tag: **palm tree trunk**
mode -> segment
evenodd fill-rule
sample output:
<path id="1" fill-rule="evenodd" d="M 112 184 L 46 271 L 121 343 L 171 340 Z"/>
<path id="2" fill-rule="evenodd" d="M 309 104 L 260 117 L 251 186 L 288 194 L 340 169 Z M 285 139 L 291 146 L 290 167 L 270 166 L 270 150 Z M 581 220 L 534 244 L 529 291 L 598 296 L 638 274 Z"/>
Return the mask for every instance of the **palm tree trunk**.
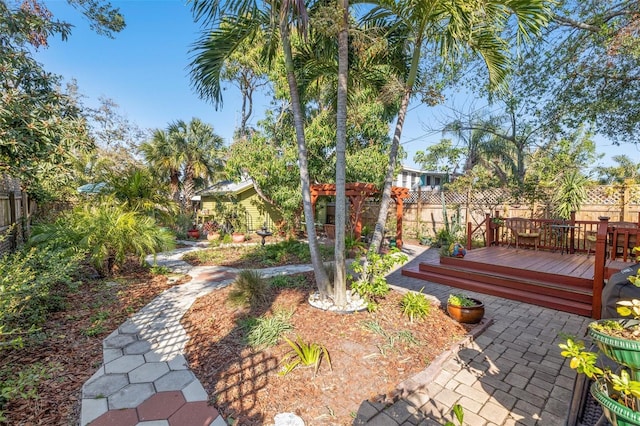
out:
<path id="1" fill-rule="evenodd" d="M 186 212 L 191 213 L 191 200 L 194 195 L 194 173 L 192 168 L 190 165 L 186 165 L 185 172 L 182 195 L 183 194 L 182 206 L 183 204 L 183 211 Z"/>
<path id="2" fill-rule="evenodd" d="M 369 248 L 369 253 L 377 253 L 380 249 L 391 197 L 391 189 L 393 182 L 398 154 L 403 127 L 416 78 L 421 54 L 421 49 L 422 37 L 417 37 L 415 44 L 410 71 L 405 86 L 403 98 L 402 98 L 389 155 L 389 161 L 386 174 L 379 213 L 372 238 Z"/>
<path id="3" fill-rule="evenodd" d="M 338 5 L 342 10 L 343 15 L 338 40 L 339 55 L 338 70 L 337 113 L 336 168 L 336 201 L 335 224 L 335 257 L 334 302 L 336 306 L 342 307 L 346 306 L 346 279 L 345 246 L 346 202 L 346 137 L 347 103 L 348 55 L 348 0 L 338 0 Z"/>
<path id="4" fill-rule="evenodd" d="M 181 203 L 180 202 L 180 194 L 179 175 L 177 170 L 172 170 L 170 173 L 170 185 L 171 197 L 173 201 L 177 204 Z"/>
<path id="5" fill-rule="evenodd" d="M 296 137 L 298 152 L 299 169 L 302 189 L 303 208 L 308 239 L 311 259 L 315 274 L 316 284 L 321 297 L 326 297 L 329 293 L 329 279 L 324 267 L 320 253 L 315 231 L 314 217 L 314 213 L 312 209 L 310 189 L 310 181 L 308 167 L 308 157 L 304 131 L 303 116 L 298 89 L 297 83 L 294 72 L 293 58 L 289 36 L 289 31 L 287 19 L 282 19 L 280 23 L 280 33 L 283 46 L 288 85 L 289 85 Z"/>

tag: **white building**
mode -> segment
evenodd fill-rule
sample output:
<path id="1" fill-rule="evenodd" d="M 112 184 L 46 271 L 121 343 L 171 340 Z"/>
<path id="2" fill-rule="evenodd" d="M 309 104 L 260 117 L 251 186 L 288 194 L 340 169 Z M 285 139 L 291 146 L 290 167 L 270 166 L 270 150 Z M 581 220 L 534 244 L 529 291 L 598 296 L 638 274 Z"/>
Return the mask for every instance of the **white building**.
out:
<path id="1" fill-rule="evenodd" d="M 436 172 L 428 171 L 402 166 L 401 171 L 396 177 L 395 186 L 408 188 L 412 190 L 417 190 L 419 186 L 424 190 L 429 190 L 438 188 L 447 180 L 448 176 L 446 172 Z"/>

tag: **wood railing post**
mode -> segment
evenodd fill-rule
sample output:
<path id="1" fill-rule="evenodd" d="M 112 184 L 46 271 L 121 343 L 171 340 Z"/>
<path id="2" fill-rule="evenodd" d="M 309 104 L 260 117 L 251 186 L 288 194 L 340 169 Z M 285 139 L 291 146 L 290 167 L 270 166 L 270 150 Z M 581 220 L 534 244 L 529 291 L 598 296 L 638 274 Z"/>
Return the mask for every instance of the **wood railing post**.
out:
<path id="1" fill-rule="evenodd" d="M 486 240 L 486 246 L 490 247 L 491 246 L 493 245 L 494 239 L 494 234 L 493 230 L 491 226 L 491 217 L 490 213 L 485 213 L 485 224 L 486 232 L 485 230 Z"/>
<path id="2" fill-rule="evenodd" d="M 467 234 L 466 248 L 467 250 L 471 250 L 472 246 L 472 233 L 473 231 L 471 222 L 467 222 L 467 230 L 466 234 Z"/>
<path id="3" fill-rule="evenodd" d="M 593 292 L 592 305 L 592 318 L 597 319 L 601 319 L 602 292 L 604 283 L 604 277 L 606 257 L 606 243 L 609 217 L 599 217 L 600 223 L 599 221 L 596 239 L 595 251 L 594 270 Z"/>
<path id="4" fill-rule="evenodd" d="M 571 254 L 574 254 L 575 248 L 574 250 L 575 244 L 575 228 L 570 228 L 570 233 L 569 244 L 570 242 L 569 251 L 567 251 Z M 576 214 L 575 210 L 570 213 L 570 221 L 569 225 L 571 226 L 575 226 Z"/>

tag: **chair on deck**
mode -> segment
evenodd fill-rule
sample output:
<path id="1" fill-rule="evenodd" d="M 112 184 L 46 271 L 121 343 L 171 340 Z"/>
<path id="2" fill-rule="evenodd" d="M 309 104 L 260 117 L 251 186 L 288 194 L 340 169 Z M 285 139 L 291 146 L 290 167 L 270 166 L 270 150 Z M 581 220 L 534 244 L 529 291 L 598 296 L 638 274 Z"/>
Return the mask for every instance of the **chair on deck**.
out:
<path id="1" fill-rule="evenodd" d="M 540 237 L 540 228 L 536 226 L 532 220 L 524 218 L 507 218 L 505 221 L 506 228 L 510 230 L 512 238 L 515 239 L 516 249 L 518 249 L 521 240 L 530 240 L 533 242 L 534 248 L 537 252 L 538 241 Z M 511 238 L 509 243 L 508 248 L 511 244 Z"/>
<path id="2" fill-rule="evenodd" d="M 638 235 L 640 231 L 638 224 L 631 222 L 614 222 L 609 224 L 612 230 L 610 246 L 611 244 L 611 260 L 615 260 L 618 255 L 622 256 L 624 262 L 626 262 L 628 257 L 633 256 L 632 248 L 638 244 Z"/>

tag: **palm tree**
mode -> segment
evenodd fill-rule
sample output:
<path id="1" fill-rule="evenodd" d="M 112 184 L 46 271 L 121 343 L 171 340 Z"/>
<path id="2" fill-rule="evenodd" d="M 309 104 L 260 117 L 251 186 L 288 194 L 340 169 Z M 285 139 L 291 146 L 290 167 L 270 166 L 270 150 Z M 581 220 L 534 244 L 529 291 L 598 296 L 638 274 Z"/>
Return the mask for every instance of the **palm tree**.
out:
<path id="1" fill-rule="evenodd" d="M 365 18 L 365 22 L 371 22 L 375 25 L 385 26 L 394 31 L 399 29 L 405 33 L 405 38 L 400 40 L 411 52 L 410 69 L 404 80 L 398 114 L 391 147 L 379 214 L 369 252 L 377 252 L 380 247 L 391 195 L 391 191 L 403 127 L 410 101 L 414 92 L 420 68 L 423 49 L 430 45 L 437 48 L 444 63 L 451 64 L 458 60 L 465 51 L 469 50 L 483 59 L 489 73 L 490 82 L 495 88 L 504 78 L 509 68 L 508 51 L 509 45 L 503 36 L 512 16 L 517 19 L 517 36 L 519 40 L 539 31 L 549 21 L 550 11 L 544 0 L 488 0 L 484 2 L 469 2 L 465 0 L 379 0 Z"/>
<path id="2" fill-rule="evenodd" d="M 160 178 L 164 178 L 168 177 L 170 188 L 170 197 L 176 203 L 180 203 L 180 168 L 181 154 L 173 145 L 166 130 L 156 129 L 151 140 L 147 142 L 142 143 L 139 148 L 151 170 Z"/>
<path id="3" fill-rule="evenodd" d="M 196 89 L 202 97 L 211 100 L 218 106 L 222 105 L 220 81 L 224 63 L 242 43 L 253 38 L 260 30 L 266 41 L 263 56 L 270 64 L 276 53 L 278 46 L 282 49 L 294 120 L 298 153 L 298 162 L 302 193 L 306 230 L 308 235 L 311 258 L 315 273 L 316 284 L 322 296 L 327 296 L 330 282 L 323 266 L 315 231 L 314 214 L 311 203 L 308 157 L 304 129 L 304 115 L 296 78 L 290 35 L 291 27 L 295 25 L 301 35 L 306 38 L 308 18 L 303 0 L 261 1 L 221 2 L 217 0 L 194 0 L 193 9 L 196 20 L 213 27 L 204 29 L 204 35 L 195 45 L 196 56 L 192 63 L 192 80 Z"/>
<path id="4" fill-rule="evenodd" d="M 184 120 L 179 120 L 169 125 L 167 132 L 172 145 L 176 150 L 175 154 L 178 158 L 183 171 L 182 194 L 183 211 L 188 211 L 192 199 L 195 193 L 195 180 L 201 177 L 204 181 L 213 180 L 222 169 L 223 165 L 219 155 L 223 149 L 224 143 L 223 139 L 214 133 L 213 127 L 194 117 L 188 124 Z"/>

